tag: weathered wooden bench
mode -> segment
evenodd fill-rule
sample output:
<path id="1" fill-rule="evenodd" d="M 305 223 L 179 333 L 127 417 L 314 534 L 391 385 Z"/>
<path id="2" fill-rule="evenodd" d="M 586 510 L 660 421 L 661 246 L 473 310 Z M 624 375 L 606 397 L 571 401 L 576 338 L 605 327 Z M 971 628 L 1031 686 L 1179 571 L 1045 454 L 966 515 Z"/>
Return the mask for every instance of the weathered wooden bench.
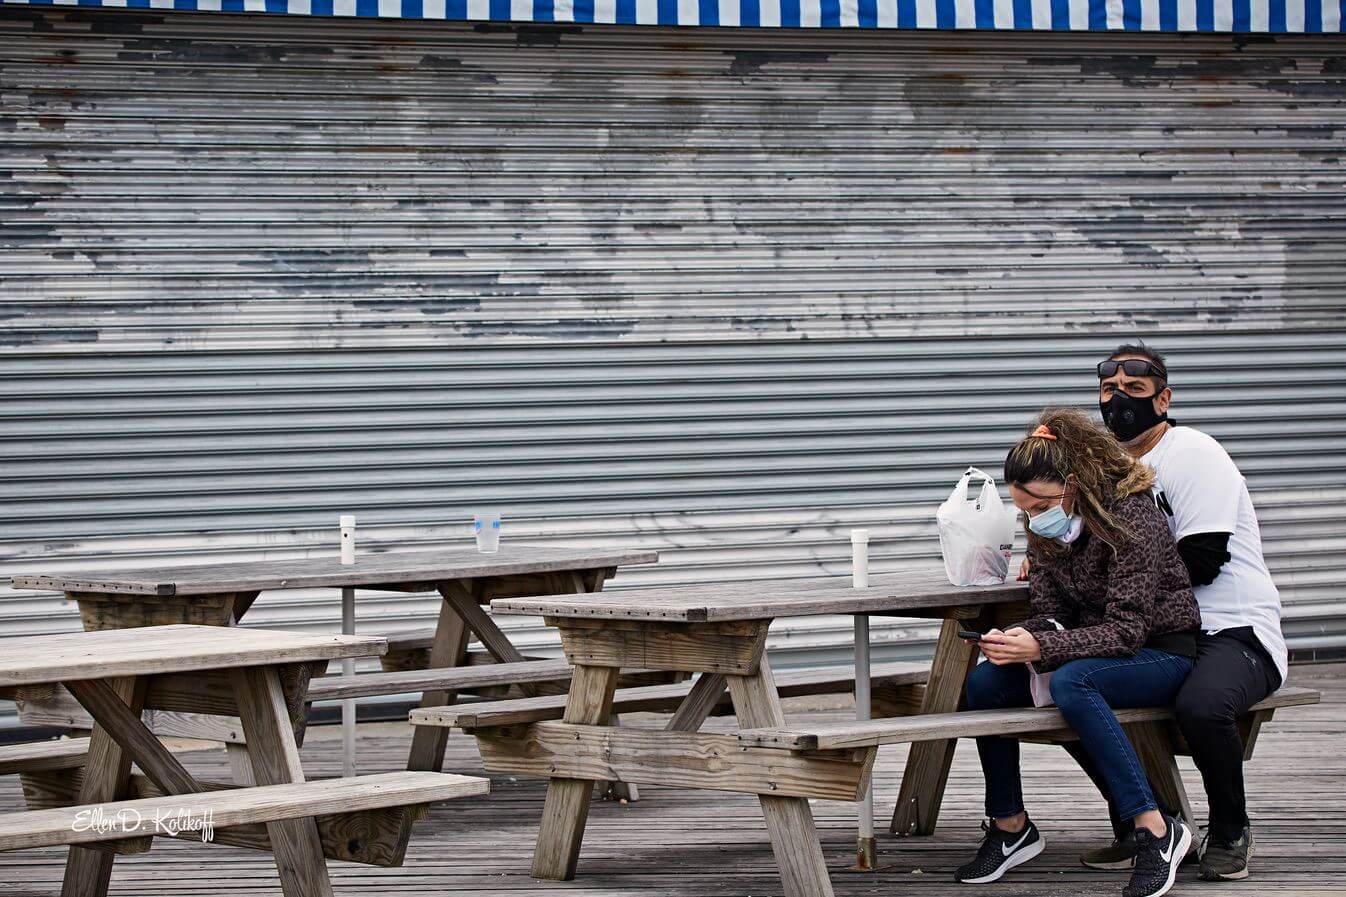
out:
<path id="1" fill-rule="evenodd" d="M 497 701 L 488 701 L 433 708 L 421 708 L 410 712 L 413 725 L 457 728 L 467 731 L 532 723 L 563 718 L 567 695 L 559 694 Z M 923 663 L 892 662 L 873 665 L 871 672 L 871 691 L 877 713 L 915 712 L 920 706 L 922 689 L 930 671 Z M 777 691 L 781 698 L 843 693 L 853 690 L 854 668 L 847 665 L 785 671 L 776 675 Z M 685 682 L 616 689 L 611 706 L 614 713 L 669 712 L 678 710 L 693 688 L 693 682 Z M 699 709 L 707 715 L 733 712 L 729 694 L 721 688 L 715 692 L 714 704 Z"/>
<path id="2" fill-rule="evenodd" d="M 740 730 L 738 737 L 742 747 L 776 749 L 809 755 L 841 751 L 872 751 L 882 745 L 995 735 L 1016 737 L 1029 742 L 1061 743 L 1078 739 L 1055 707 L 954 712 L 865 721 L 847 721 Z M 1186 750 L 1177 729 L 1169 724 L 1173 717 L 1171 708 L 1118 709 L 1115 714 L 1133 742 L 1159 801 L 1191 818 L 1192 814 L 1174 756 Z M 1246 759 L 1251 757 L 1260 727 L 1280 708 L 1319 703 L 1322 693 L 1310 688 L 1286 686 L 1255 705 L 1240 720 Z"/>
<path id="3" fill-rule="evenodd" d="M 490 696 L 514 687 L 532 685 L 540 694 L 564 696 L 568 688 L 572 668 L 565 659 L 527 659 L 521 662 L 499 663 L 486 661 L 458 667 L 415 668 L 377 673 L 363 673 L 351 678 L 331 675 L 314 678 L 310 681 L 308 696 L 310 702 L 419 692 L 466 693 Z M 623 676 L 623 684 L 629 686 L 670 681 L 671 675 L 662 671 L 636 671 Z"/>
<path id="4" fill-rule="evenodd" d="M 559 683 L 558 692 L 563 695 L 572 667 L 563 659 L 550 660 L 529 660 L 511 663 L 489 663 L 469 666 L 413 669 L 376 673 L 365 673 L 353 677 L 325 676 L 311 680 L 307 696 L 310 701 L 329 700 L 430 691 L 473 692 L 488 688 L 530 683 Z"/>
<path id="5" fill-rule="evenodd" d="M 18 775 L 25 798 L 30 810 L 76 803 L 84 767 L 88 761 L 91 738 L 77 737 L 0 745 L 0 775 Z M 160 737 L 161 745 L 172 754 L 218 749 L 218 744 L 197 739 Z"/>
<path id="6" fill-rule="evenodd" d="M 538 659 L 512 663 L 479 662 L 464 666 L 360 674 L 350 679 L 336 675 L 317 676 L 309 681 L 305 703 L 363 697 L 439 692 L 445 702 L 451 702 L 459 692 L 495 698 L 519 692 L 519 686 L 532 685 L 544 695 L 565 697 L 572 666 L 564 659 Z M 26 724 L 88 731 L 93 725 L 92 718 L 65 688 L 57 686 L 39 691 L 29 690 L 18 696 Z M 190 730 L 199 736 L 206 736 L 228 744 L 241 742 L 240 726 L 218 718 L 208 718 L 194 723 Z M 630 687 L 669 681 L 673 675 L 661 671 L 630 672 L 622 677 L 622 684 Z M 154 727 L 157 731 L 172 726 Z M 185 738 L 181 741 L 202 741 Z"/>
<path id="7" fill-rule="evenodd" d="M 31 772 L 79 768 L 84 766 L 87 759 L 90 739 L 86 737 L 74 738 L 65 738 L 0 745 L 0 775 L 19 774 Z M 172 753 L 182 753 L 201 750 L 213 750 L 219 746 L 214 743 L 195 739 L 175 738 L 160 738 L 161 743 Z"/>
<path id="8" fill-rule="evenodd" d="M 486 795 L 490 782 L 480 778 L 432 772 L 398 772 L 354 777 L 249 787 L 226 785 L 199 793 L 156 796 L 86 805 L 64 806 L 0 815 L 0 851 L 67 845 L 106 845 L 114 854 L 148 851 L 150 838 L 158 836 L 210 841 L 267 850 L 274 849 L 263 824 L 312 817 L 342 820 L 369 811 L 416 806 L 463 797 Z"/>

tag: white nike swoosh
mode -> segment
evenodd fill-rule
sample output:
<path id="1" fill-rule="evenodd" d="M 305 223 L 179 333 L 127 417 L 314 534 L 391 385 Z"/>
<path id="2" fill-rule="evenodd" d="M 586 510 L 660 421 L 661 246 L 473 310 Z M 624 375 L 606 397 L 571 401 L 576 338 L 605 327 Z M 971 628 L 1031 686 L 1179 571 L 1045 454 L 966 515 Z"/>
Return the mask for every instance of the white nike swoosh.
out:
<path id="1" fill-rule="evenodd" d="M 1021 837 L 1018 842 L 1011 846 L 1002 845 L 1003 856 L 1008 857 L 1024 843 L 1029 834 L 1029 830 L 1025 829 L 1024 833 Z"/>
<path id="2" fill-rule="evenodd" d="M 1167 852 L 1161 850 L 1160 854 L 1165 863 L 1170 863 L 1179 838 L 1176 837 L 1176 833 L 1170 831 L 1170 844 Z"/>

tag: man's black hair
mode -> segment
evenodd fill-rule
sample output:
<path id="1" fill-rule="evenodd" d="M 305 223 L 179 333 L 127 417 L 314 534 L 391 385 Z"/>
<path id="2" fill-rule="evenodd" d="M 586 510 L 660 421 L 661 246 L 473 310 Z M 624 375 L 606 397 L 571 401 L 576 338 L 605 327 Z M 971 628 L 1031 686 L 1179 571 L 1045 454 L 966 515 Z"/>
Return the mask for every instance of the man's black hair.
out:
<path id="1" fill-rule="evenodd" d="M 1149 361 L 1163 370 L 1166 375 L 1161 379 L 1167 384 L 1167 363 L 1165 357 L 1156 350 L 1146 345 L 1142 340 L 1135 344 L 1123 344 L 1117 347 L 1109 357 L 1111 361 L 1123 356 L 1138 356 Z"/>

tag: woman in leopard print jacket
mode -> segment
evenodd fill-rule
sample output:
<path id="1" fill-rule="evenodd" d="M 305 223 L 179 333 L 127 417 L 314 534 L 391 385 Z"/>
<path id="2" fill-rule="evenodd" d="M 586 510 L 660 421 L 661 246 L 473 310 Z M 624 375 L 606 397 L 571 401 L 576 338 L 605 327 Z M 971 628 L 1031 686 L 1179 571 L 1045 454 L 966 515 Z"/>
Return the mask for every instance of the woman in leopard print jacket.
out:
<path id="1" fill-rule="evenodd" d="M 1154 472 L 1125 452 L 1106 429 L 1077 410 L 1060 409 L 1042 414 L 1034 430 L 1010 451 L 1004 470 L 1012 499 L 1025 516 L 1029 547 L 1031 616 L 1018 625 L 988 632 L 978 644 L 990 662 L 977 665 L 967 681 L 967 703 L 970 710 L 1033 706 L 1030 677 L 1050 674 L 1050 696 L 1081 740 L 1071 751 L 1103 780 L 1123 819 L 1133 819 L 1138 843 L 1155 846 L 1153 862 L 1139 862 L 1123 897 L 1157 897 L 1173 884 L 1161 845 L 1168 844 L 1174 872 L 1192 837 L 1184 823 L 1159 811 L 1140 761 L 1115 716 L 1114 708 L 1169 705 L 1192 667 L 1200 614 L 1172 534 L 1150 494 Z M 987 835 L 976 859 L 960 868 L 954 878 L 964 882 L 990 882 L 1041 852 L 1043 840 L 1025 812 L 1019 769 L 1019 748 L 1016 739 L 990 736 L 976 739 L 986 782 Z"/>

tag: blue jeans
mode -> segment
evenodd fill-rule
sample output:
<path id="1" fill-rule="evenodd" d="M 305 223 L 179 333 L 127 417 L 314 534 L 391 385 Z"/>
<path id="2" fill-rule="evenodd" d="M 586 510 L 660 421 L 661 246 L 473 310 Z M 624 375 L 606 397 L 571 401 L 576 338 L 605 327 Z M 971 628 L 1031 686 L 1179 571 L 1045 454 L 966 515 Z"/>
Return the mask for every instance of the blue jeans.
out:
<path id="1" fill-rule="evenodd" d="M 1112 709 L 1171 705 L 1193 665 L 1191 659 L 1151 649 L 1144 649 L 1127 658 L 1089 658 L 1068 662 L 1054 672 L 1050 688 L 1056 704 L 1107 783 L 1111 799 L 1124 820 L 1158 808 L 1141 764 Z M 976 739 L 986 784 L 986 814 L 994 819 L 1012 816 L 1024 810 L 1020 773 L 1018 740 L 992 735 Z M 969 676 L 966 689 L 968 710 L 976 710 L 1032 706 L 1027 666 L 1022 664 L 999 666 L 984 661 Z"/>

